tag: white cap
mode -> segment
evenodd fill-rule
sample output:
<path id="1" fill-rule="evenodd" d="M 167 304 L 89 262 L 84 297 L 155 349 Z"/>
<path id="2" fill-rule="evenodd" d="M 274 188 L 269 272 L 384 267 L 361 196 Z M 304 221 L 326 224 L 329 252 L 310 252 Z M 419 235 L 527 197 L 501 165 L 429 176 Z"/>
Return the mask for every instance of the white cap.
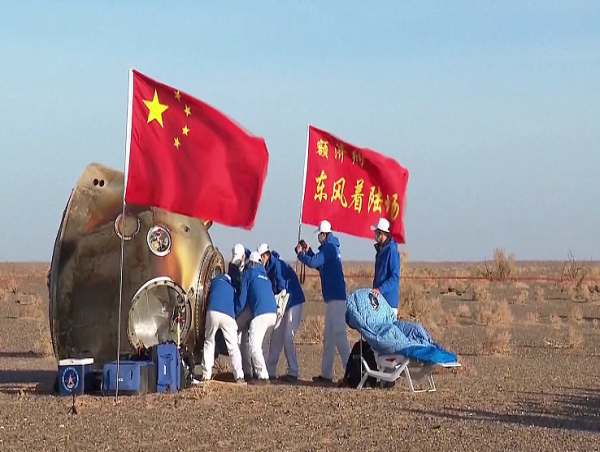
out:
<path id="1" fill-rule="evenodd" d="M 235 244 L 232 250 L 232 261 L 236 261 L 241 260 L 245 253 L 245 247 L 241 244 Z"/>
<path id="2" fill-rule="evenodd" d="M 332 230 L 330 222 L 326 220 L 322 220 L 319 225 L 318 229 L 314 232 L 318 234 L 321 233 L 330 233 Z"/>
<path id="3" fill-rule="evenodd" d="M 257 252 L 261 255 L 269 251 L 270 251 L 268 244 L 264 243 L 260 245 L 259 245 L 257 249 Z"/>
<path id="4" fill-rule="evenodd" d="M 252 262 L 259 263 L 261 262 L 259 253 L 255 251 L 250 254 L 249 259 Z"/>
<path id="5" fill-rule="evenodd" d="M 389 227 L 390 225 L 388 220 L 384 218 L 379 218 L 378 222 L 375 226 L 371 226 L 371 231 L 380 230 L 384 232 L 389 233 Z"/>

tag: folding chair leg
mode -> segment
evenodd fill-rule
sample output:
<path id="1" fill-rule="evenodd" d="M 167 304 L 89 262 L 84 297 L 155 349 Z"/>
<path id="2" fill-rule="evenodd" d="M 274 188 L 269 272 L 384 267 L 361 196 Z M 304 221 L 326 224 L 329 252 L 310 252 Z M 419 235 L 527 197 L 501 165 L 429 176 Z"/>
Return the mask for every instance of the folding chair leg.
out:
<path id="1" fill-rule="evenodd" d="M 429 385 L 429 389 L 427 389 L 415 390 L 410 373 L 408 366 L 404 369 L 405 373 L 405 374 L 408 385 L 411 391 L 412 392 L 416 393 L 427 392 L 436 392 L 436 389 L 432 374 L 429 374 L 427 378 L 428 380 Z"/>
<path id="2" fill-rule="evenodd" d="M 431 373 L 428 377 L 428 378 L 430 384 L 430 388 L 431 388 L 429 392 L 436 392 L 436 387 L 434 381 L 433 376 Z"/>
<path id="3" fill-rule="evenodd" d="M 363 376 L 358 386 L 357 385 L 357 389 L 362 389 L 368 378 L 368 374 L 361 366 L 361 368 L 363 372 Z"/>

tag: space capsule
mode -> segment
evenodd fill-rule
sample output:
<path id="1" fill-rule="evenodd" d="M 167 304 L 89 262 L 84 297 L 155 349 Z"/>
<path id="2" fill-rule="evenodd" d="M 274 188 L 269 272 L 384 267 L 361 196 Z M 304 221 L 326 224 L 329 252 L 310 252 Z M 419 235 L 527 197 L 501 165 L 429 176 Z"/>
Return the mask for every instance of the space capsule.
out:
<path id="1" fill-rule="evenodd" d="M 122 265 L 121 327 L 120 354 L 132 354 L 161 342 L 180 339 L 180 343 L 197 356 L 201 356 L 204 342 L 205 308 L 211 279 L 224 271 L 224 257 L 213 244 L 208 232 L 211 222 L 172 213 L 155 207 L 127 205 L 123 216 L 124 173 L 93 162 L 85 168 L 70 195 L 56 237 L 48 279 L 50 332 L 56 359 L 93 357 L 95 369 L 117 358 L 120 290 Z"/>

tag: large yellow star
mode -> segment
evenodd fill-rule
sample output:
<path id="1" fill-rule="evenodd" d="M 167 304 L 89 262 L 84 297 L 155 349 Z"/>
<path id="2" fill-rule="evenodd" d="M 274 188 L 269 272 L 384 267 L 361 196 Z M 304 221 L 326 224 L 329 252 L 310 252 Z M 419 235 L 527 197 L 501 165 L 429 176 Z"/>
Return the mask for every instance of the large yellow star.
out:
<path id="1" fill-rule="evenodd" d="M 182 133 L 187 136 L 189 131 L 189 128 L 187 126 L 186 124 L 182 130 Z"/>
<path id="2" fill-rule="evenodd" d="M 144 100 L 144 104 L 146 105 L 149 110 L 149 114 L 148 116 L 147 123 L 149 123 L 153 120 L 155 120 L 163 127 L 162 113 L 164 113 L 169 107 L 166 105 L 160 104 L 156 89 L 154 92 L 154 96 L 152 101 Z"/>

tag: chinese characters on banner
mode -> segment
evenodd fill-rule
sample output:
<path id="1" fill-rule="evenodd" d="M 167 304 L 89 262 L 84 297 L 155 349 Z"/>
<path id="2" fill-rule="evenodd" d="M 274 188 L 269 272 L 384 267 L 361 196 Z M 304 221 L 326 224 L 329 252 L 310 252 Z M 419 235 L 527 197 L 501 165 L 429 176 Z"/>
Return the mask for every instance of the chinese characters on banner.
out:
<path id="1" fill-rule="evenodd" d="M 308 153 L 302 215 L 302 223 L 316 226 L 321 220 L 326 219 L 331 222 L 333 230 L 360 237 L 373 238 L 373 232 L 370 228 L 381 216 L 389 220 L 391 234 L 397 243 L 405 243 L 405 233 L 403 219 L 404 205 L 409 173 L 396 161 L 372 150 L 354 146 L 322 130 L 309 126 L 308 141 Z"/>

